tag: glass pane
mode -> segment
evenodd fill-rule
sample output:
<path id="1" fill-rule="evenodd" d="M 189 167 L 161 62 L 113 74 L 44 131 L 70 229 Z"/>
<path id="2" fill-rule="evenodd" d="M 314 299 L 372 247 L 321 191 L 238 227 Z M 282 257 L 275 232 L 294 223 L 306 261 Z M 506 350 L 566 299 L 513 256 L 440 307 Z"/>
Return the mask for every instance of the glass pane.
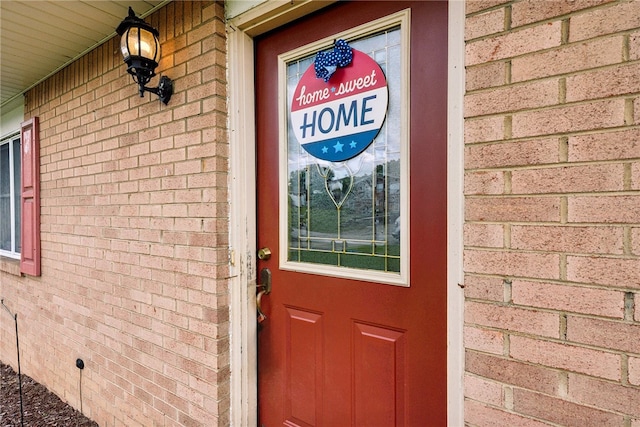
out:
<path id="1" fill-rule="evenodd" d="M 0 145 L 0 249 L 10 251 L 11 249 L 11 221 L 10 174 L 9 143 Z"/>
<path id="2" fill-rule="evenodd" d="M 14 206 L 15 242 L 15 252 L 20 253 L 21 247 L 21 233 L 20 235 L 21 228 L 20 224 L 21 212 L 21 160 L 20 138 L 13 140 L 13 162 L 14 190 L 13 194 L 14 200 Z"/>
<path id="3" fill-rule="evenodd" d="M 387 114 L 384 124 L 372 144 L 356 157 L 340 162 L 331 162 L 311 156 L 299 143 L 292 129 L 292 120 L 288 120 L 288 207 L 289 241 L 288 261 L 400 273 L 400 167 L 401 133 L 400 129 L 401 83 L 400 67 L 387 64 L 400 64 L 400 27 L 349 43 L 352 48 L 363 52 L 376 61 L 386 75 L 389 97 Z M 291 105 L 294 92 L 302 76 L 315 59 L 311 57 L 287 63 L 287 105 Z"/>

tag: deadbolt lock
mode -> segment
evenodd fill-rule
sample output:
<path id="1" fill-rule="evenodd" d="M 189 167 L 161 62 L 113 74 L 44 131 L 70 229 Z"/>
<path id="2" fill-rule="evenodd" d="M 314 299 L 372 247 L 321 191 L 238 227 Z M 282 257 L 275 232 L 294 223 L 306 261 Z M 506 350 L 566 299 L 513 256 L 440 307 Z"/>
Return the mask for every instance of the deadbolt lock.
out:
<path id="1" fill-rule="evenodd" d="M 271 251 L 268 247 L 264 247 L 264 248 L 259 249 L 257 254 L 258 258 L 259 259 L 265 261 L 270 259 L 271 257 Z"/>

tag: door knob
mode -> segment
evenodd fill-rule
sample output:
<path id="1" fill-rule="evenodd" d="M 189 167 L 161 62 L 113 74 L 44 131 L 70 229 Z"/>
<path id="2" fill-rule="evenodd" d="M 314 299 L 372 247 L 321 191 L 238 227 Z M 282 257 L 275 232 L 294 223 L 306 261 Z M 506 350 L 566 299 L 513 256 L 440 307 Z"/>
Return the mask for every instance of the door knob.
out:
<path id="1" fill-rule="evenodd" d="M 257 255 L 259 259 L 265 261 L 270 259 L 271 257 L 271 251 L 268 247 L 264 247 L 264 248 L 259 249 Z"/>
<path id="2" fill-rule="evenodd" d="M 263 296 L 269 294 L 271 291 L 271 271 L 267 268 L 263 268 L 260 273 L 260 282 L 257 286 L 258 289 L 261 289 L 256 296 L 256 307 L 258 314 L 257 318 L 259 323 L 263 322 L 267 318 L 261 308 L 261 300 Z"/>

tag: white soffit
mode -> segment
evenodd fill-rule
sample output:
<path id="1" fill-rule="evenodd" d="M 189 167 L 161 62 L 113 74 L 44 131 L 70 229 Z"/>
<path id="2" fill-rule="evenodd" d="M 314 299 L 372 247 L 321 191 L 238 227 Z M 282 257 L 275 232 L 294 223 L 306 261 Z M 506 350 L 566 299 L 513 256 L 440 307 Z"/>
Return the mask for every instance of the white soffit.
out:
<path id="1" fill-rule="evenodd" d="M 4 106 L 33 86 L 115 35 L 115 28 L 128 15 L 128 6 L 132 7 L 138 16 L 144 17 L 165 4 L 170 0 L 67 0 L 63 1 L 17 0 L 0 0 L 0 105 Z"/>

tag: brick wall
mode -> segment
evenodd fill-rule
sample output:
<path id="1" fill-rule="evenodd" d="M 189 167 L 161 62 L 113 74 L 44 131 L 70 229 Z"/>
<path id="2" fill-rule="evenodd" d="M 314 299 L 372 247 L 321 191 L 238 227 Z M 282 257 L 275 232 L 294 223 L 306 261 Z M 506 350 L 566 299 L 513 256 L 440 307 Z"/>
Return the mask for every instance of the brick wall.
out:
<path id="1" fill-rule="evenodd" d="M 471 426 L 519 425 L 640 426 L 640 0 L 518 1 L 484 0 L 467 2 L 466 40 L 465 153 L 465 345 L 466 349 L 465 420 Z"/>
<path id="2" fill-rule="evenodd" d="M 179 425 L 206 426 L 229 423 L 228 238 L 226 99 L 226 39 L 223 2 L 178 2 L 169 3 L 146 20 L 160 30 L 162 57 L 158 71 L 174 80 L 175 92 L 168 106 L 163 106 L 154 94 L 140 98 L 121 58 L 117 36 L 27 93 L 25 115 L 41 117 L 42 277 L 34 278 L 1 272 L 0 295 L 19 318 L 22 371 L 31 376 L 103 426 Z M 15 335 L 10 317 L 3 315 L 0 324 L 0 359 L 15 365 Z M 80 399 L 80 376 L 74 360 L 82 357 L 86 366 L 82 374 L 82 403 Z"/>

